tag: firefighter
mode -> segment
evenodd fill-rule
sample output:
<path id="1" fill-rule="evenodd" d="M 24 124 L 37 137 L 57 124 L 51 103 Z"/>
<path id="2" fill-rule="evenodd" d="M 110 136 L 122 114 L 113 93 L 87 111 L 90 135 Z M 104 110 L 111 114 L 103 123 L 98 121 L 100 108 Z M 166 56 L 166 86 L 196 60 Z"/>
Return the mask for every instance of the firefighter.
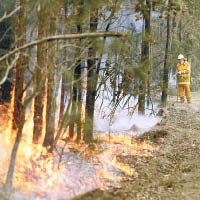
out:
<path id="1" fill-rule="evenodd" d="M 179 63 L 177 65 L 176 74 L 177 72 L 178 86 L 178 91 L 181 102 L 182 103 L 184 103 L 184 97 L 186 94 L 187 102 L 190 103 L 191 103 L 190 85 L 190 68 L 189 64 L 182 54 L 181 53 L 178 57 Z"/>

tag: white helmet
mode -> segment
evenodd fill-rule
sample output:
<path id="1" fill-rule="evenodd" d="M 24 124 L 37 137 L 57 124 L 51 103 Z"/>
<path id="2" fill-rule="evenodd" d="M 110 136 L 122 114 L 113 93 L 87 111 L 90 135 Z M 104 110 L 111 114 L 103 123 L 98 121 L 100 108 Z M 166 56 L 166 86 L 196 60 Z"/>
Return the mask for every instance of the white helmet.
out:
<path id="1" fill-rule="evenodd" d="M 184 57 L 181 53 L 178 57 L 179 61 L 181 59 L 184 59 Z"/>

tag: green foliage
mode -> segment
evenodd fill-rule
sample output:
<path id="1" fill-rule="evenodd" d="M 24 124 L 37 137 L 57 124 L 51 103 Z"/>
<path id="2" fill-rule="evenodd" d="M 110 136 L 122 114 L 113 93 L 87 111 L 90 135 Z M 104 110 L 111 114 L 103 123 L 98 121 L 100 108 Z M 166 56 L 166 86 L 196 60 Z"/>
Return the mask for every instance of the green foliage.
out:
<path id="1" fill-rule="evenodd" d="M 99 38 L 100 39 L 96 39 L 96 49 L 99 55 L 100 54 L 101 55 L 102 54 L 106 54 L 107 52 L 105 46 L 105 41 L 104 40 Z"/>

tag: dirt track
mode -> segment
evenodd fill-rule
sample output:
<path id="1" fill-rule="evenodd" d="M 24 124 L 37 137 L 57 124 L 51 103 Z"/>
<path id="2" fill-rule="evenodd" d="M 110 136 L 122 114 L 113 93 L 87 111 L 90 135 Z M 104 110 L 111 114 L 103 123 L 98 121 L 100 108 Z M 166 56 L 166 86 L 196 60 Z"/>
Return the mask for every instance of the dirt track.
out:
<path id="1" fill-rule="evenodd" d="M 120 162 L 126 163 L 135 168 L 139 175 L 138 177 L 129 177 L 127 181 L 123 182 L 121 188 L 113 189 L 109 191 L 104 191 L 96 190 L 76 198 L 74 199 L 89 200 L 95 199 L 108 200 L 122 200 L 120 199 L 129 200 L 141 199 L 150 200 L 155 200 L 200 200 L 200 155 L 199 157 L 200 150 L 200 95 L 197 93 L 193 93 L 192 96 L 194 100 L 191 105 L 186 103 L 182 104 L 176 102 L 176 97 L 171 97 L 168 107 L 165 111 L 166 115 L 160 124 L 152 131 L 145 134 L 143 139 L 147 139 L 152 143 L 159 144 L 160 148 L 157 152 L 155 152 L 153 157 L 120 156 L 119 158 Z"/>

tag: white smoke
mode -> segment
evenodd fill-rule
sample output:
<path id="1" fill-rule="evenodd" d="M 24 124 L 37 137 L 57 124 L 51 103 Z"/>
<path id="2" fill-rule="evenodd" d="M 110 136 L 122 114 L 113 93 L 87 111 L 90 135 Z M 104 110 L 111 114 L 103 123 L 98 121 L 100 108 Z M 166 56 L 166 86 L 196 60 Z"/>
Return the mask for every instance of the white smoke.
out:
<path id="1" fill-rule="evenodd" d="M 135 134 L 140 134 L 150 129 L 158 123 L 161 119 L 161 118 L 155 115 L 151 114 L 151 110 L 147 110 L 145 115 L 138 114 L 137 109 L 135 111 L 132 115 L 128 112 L 132 110 L 127 108 L 129 107 L 121 108 L 119 107 L 116 111 L 112 119 L 110 119 L 109 115 L 112 110 L 113 109 L 109 107 L 109 101 L 105 100 L 103 104 L 102 108 L 100 111 L 101 100 L 97 100 L 95 107 L 95 131 L 98 133 L 106 133 L 110 132 L 114 133 Z M 133 106 L 132 107 L 136 104 L 137 100 L 133 99 L 134 100 L 131 100 L 129 105 Z M 158 105 L 154 104 L 154 111 L 157 110 L 157 106 Z"/>

